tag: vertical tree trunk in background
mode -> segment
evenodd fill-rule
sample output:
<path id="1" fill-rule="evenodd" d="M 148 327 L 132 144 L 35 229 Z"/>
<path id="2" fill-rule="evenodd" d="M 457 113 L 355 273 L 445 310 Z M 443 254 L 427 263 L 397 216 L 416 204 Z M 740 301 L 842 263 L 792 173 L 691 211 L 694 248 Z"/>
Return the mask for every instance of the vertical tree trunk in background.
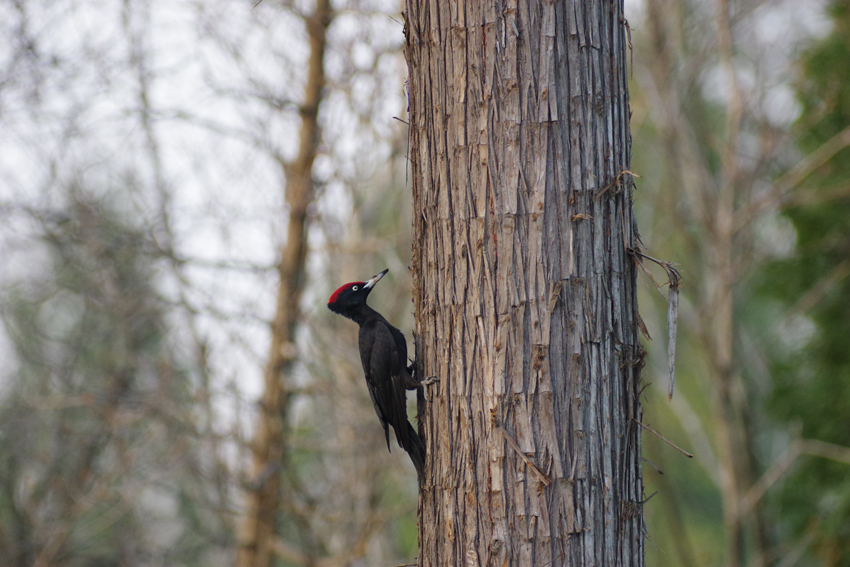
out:
<path id="1" fill-rule="evenodd" d="M 502 3 L 407 0 L 406 27 L 414 217 L 413 277 L 416 320 L 416 357 L 422 373 L 439 377 L 419 417 L 428 448 L 427 475 L 420 490 L 420 565 L 644 565 L 643 530 L 638 388 L 643 352 L 637 336 L 636 269 L 629 252 L 638 242 L 632 209 L 625 27 L 620 0 Z"/>
<path id="2" fill-rule="evenodd" d="M 692 302 L 697 309 L 698 333 L 705 362 L 705 378 L 711 385 L 710 407 L 712 418 L 703 425 L 713 438 L 717 462 L 712 472 L 722 499 L 725 540 L 716 544 L 727 567 L 753 566 L 762 567 L 768 563 L 768 528 L 758 501 L 749 510 L 744 504 L 756 480 L 758 468 L 754 458 L 756 444 L 751 422 L 754 410 L 742 372 L 745 366 L 735 359 L 734 345 L 741 341 L 735 309 L 735 292 L 754 257 L 753 217 L 742 223 L 754 203 L 754 180 L 762 178 L 763 170 L 750 164 L 770 163 L 777 158 L 772 143 L 764 146 L 744 165 L 741 160 L 741 140 L 746 138 L 747 127 L 768 133 L 772 127 L 758 126 L 758 120 L 745 126 L 745 109 L 755 102 L 746 98 L 759 96 L 742 87 L 738 79 L 732 10 L 726 0 L 707 4 L 707 11 L 714 10 L 716 44 L 707 49 L 700 40 L 688 35 L 685 19 L 694 18 L 678 0 L 650 0 L 646 3 L 647 13 L 645 35 L 651 48 L 646 58 L 659 111 L 654 119 L 664 143 L 663 154 L 666 164 L 658 164 L 661 171 L 668 169 L 669 183 L 675 187 L 676 214 L 671 217 L 672 234 L 696 260 Z M 716 111 L 714 103 L 690 94 L 695 76 L 715 63 L 707 63 L 716 54 L 728 85 L 723 130 L 703 120 L 708 107 Z M 669 208 L 671 201 L 660 205 Z"/>
<path id="3" fill-rule="evenodd" d="M 739 277 L 735 249 L 742 246 L 736 231 L 736 205 L 742 194 L 742 172 L 739 166 L 739 136 L 742 132 L 744 104 L 734 61 L 735 54 L 729 5 L 726 0 L 717 0 L 718 50 L 729 85 L 729 93 L 721 154 L 719 187 L 706 200 L 706 208 L 711 219 L 709 229 L 711 248 L 707 259 L 709 268 L 705 279 L 709 292 L 704 321 L 709 334 L 707 341 L 711 374 L 714 380 L 714 407 L 720 465 L 720 486 L 728 547 L 727 566 L 734 567 L 745 565 L 744 520 L 753 530 L 753 566 L 761 567 L 767 566 L 766 540 L 758 510 L 746 512 L 741 508 L 749 488 L 754 482 L 753 440 L 749 434 L 748 414 L 749 410 L 742 378 L 733 362 L 733 349 L 736 335 L 735 326 L 733 286 Z"/>
<path id="4" fill-rule="evenodd" d="M 295 160 L 286 166 L 286 201 L 289 213 L 287 235 L 278 267 L 279 286 L 268 361 L 264 373 L 264 392 L 260 403 L 261 410 L 252 448 L 254 457 L 252 483 L 246 498 L 246 509 L 238 532 L 239 544 L 236 561 L 237 567 L 267 567 L 272 564 L 272 552 L 276 535 L 276 521 L 281 502 L 281 472 L 285 456 L 285 433 L 289 395 L 285 383 L 285 377 L 291 368 L 295 353 L 295 328 L 300 316 L 300 303 L 304 280 L 308 233 L 307 210 L 316 195 L 311 171 L 321 137 L 318 121 L 318 112 L 325 84 L 324 59 L 327 29 L 332 18 L 330 0 L 317 0 L 314 14 L 305 18 L 310 47 L 304 99 L 300 109 L 301 123 L 299 152 Z"/>

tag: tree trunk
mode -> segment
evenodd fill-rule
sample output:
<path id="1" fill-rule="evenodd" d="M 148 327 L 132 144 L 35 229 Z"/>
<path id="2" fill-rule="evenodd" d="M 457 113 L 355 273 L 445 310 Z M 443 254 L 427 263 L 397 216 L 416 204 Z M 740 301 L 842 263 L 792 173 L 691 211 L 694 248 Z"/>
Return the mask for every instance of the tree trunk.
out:
<path id="1" fill-rule="evenodd" d="M 325 83 L 324 60 L 326 32 L 332 17 L 330 0 L 317 0 L 314 14 L 305 18 L 310 47 L 304 100 L 300 108 L 301 124 L 299 153 L 293 163 L 285 165 L 286 201 L 289 211 L 286 243 L 281 250 L 281 258 L 278 265 L 279 285 L 269 356 L 264 373 L 264 390 L 258 424 L 252 444 L 253 456 L 253 475 L 246 499 L 246 510 L 239 527 L 239 546 L 236 559 L 236 567 L 267 567 L 271 565 L 277 536 L 276 520 L 281 506 L 281 470 L 285 463 L 285 433 L 289 396 L 284 380 L 292 366 L 295 354 L 295 329 L 300 316 L 300 303 L 304 280 L 308 233 L 307 210 L 315 196 L 312 169 L 321 136 L 318 113 Z"/>
<path id="2" fill-rule="evenodd" d="M 644 565 L 638 386 L 644 353 L 637 337 L 636 266 L 629 252 L 638 245 L 633 215 L 625 29 L 621 1 L 501 3 L 407 0 L 406 53 L 409 69 L 410 152 L 414 205 L 413 267 L 417 360 L 421 374 L 438 378 L 420 412 L 420 427 L 428 445 L 427 472 L 420 491 L 420 565 Z"/>

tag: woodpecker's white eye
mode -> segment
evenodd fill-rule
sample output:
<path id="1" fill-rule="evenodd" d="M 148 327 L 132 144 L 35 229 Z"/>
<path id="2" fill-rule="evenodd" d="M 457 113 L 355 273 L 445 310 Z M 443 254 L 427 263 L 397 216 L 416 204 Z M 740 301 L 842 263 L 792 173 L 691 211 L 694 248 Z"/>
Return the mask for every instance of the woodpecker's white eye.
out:
<path id="1" fill-rule="evenodd" d="M 357 287 L 356 285 L 352 287 L 352 289 L 353 291 L 357 291 L 358 289 L 358 285 Z"/>

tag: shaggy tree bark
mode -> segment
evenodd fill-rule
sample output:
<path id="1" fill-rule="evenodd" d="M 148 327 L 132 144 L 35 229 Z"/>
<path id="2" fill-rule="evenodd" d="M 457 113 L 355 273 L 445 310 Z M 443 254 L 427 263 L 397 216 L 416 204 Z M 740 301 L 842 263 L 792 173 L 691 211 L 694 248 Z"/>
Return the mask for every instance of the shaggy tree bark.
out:
<path id="1" fill-rule="evenodd" d="M 406 53 L 409 69 L 410 152 L 414 199 L 413 267 L 417 358 L 421 374 L 440 378 L 420 410 L 420 426 L 428 447 L 427 475 L 420 489 L 420 565 L 644 565 L 638 386 L 643 353 L 637 334 L 636 266 L 630 253 L 638 244 L 633 216 L 625 26 L 621 0 L 507 2 L 407 0 Z"/>

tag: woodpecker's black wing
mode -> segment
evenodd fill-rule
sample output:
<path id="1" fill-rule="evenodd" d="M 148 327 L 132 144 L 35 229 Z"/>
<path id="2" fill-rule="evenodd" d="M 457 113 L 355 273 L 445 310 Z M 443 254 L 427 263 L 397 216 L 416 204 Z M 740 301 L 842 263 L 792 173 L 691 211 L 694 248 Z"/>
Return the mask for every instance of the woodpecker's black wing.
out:
<path id="1" fill-rule="evenodd" d="M 425 448 L 420 438 L 407 419 L 406 390 L 407 372 L 405 356 L 406 344 L 398 345 L 396 334 L 404 341 L 403 335 L 381 318 L 368 321 L 361 325 L 359 339 L 361 358 L 365 373 L 369 391 L 378 416 L 384 428 L 389 450 L 389 435 L 387 424 L 392 425 L 399 445 L 409 454 L 420 475 L 424 466 Z"/>
<path id="2" fill-rule="evenodd" d="M 364 371 L 368 389 L 375 411 L 384 430 L 388 449 L 391 452 L 389 440 L 389 434 L 388 421 L 378 397 L 378 393 L 376 389 L 373 385 L 373 380 L 371 377 L 372 355 L 375 343 L 375 326 L 379 323 L 373 322 L 365 325 L 361 325 L 359 335 L 359 346 L 361 361 Z"/>

